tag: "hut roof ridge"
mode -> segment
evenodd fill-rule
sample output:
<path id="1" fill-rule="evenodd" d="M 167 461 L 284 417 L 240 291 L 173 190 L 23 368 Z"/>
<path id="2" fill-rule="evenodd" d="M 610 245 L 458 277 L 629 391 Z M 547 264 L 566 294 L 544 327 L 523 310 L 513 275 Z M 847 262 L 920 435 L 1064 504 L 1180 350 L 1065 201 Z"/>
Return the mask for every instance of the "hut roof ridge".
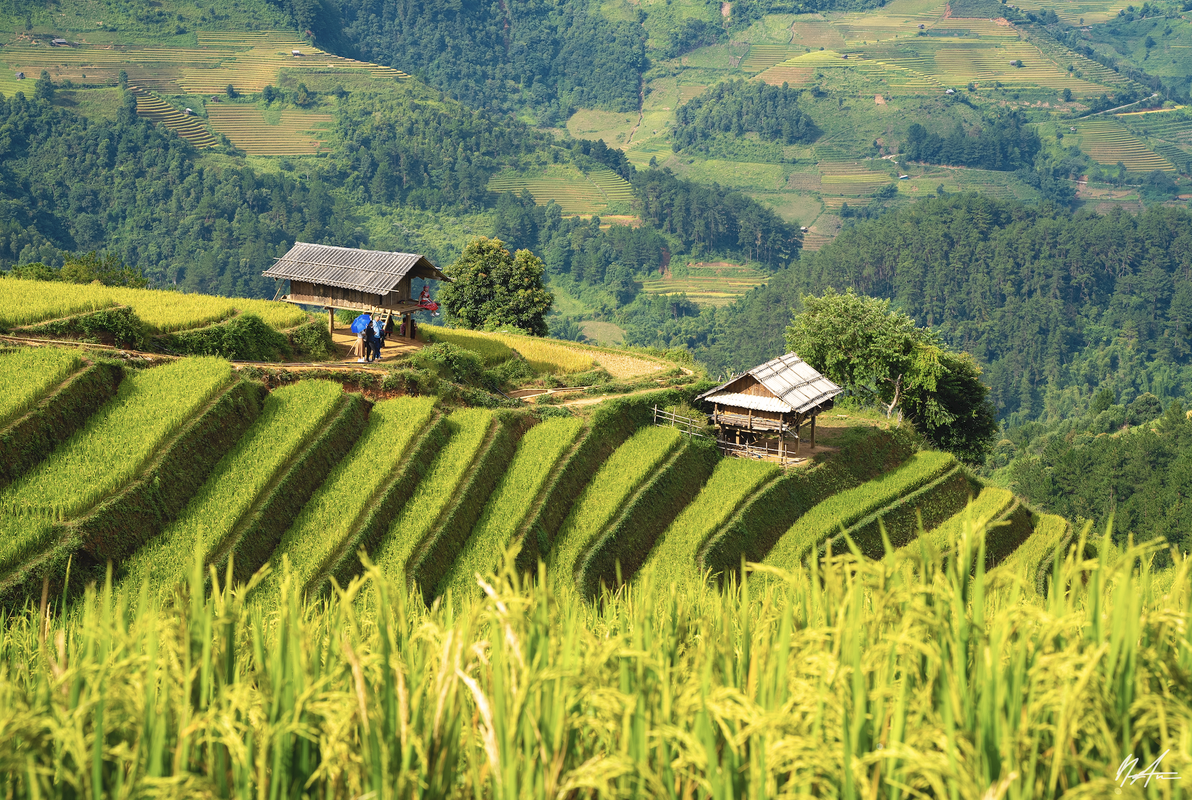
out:
<path id="1" fill-rule="evenodd" d="M 293 247 L 262 275 L 266 277 L 302 281 L 382 295 L 392 292 L 406 275 L 416 269 L 425 277 L 448 280 L 425 256 L 419 254 L 368 250 L 338 246 L 296 242 Z"/>
<path id="2" fill-rule="evenodd" d="M 792 352 L 775 358 L 734 377 L 696 399 L 733 405 L 737 404 L 749 407 L 744 401 L 737 403 L 730 402 L 741 397 L 738 393 L 725 391 L 727 387 L 739 381 L 746 376 L 751 376 L 774 395 L 788 410 L 802 413 L 815 408 L 843 391 L 840 387 L 813 368 L 796 354 Z M 758 410 L 780 410 L 767 408 Z"/>

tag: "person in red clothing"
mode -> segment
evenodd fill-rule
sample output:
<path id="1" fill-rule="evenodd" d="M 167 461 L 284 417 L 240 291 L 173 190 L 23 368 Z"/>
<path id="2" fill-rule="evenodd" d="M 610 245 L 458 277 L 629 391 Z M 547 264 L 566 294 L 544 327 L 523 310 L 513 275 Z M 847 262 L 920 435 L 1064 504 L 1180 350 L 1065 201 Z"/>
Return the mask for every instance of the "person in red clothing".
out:
<path id="1" fill-rule="evenodd" d="M 433 316 L 439 316 L 439 305 L 431 301 L 430 296 L 429 286 L 424 283 L 419 298 L 419 306 L 432 312 Z"/>

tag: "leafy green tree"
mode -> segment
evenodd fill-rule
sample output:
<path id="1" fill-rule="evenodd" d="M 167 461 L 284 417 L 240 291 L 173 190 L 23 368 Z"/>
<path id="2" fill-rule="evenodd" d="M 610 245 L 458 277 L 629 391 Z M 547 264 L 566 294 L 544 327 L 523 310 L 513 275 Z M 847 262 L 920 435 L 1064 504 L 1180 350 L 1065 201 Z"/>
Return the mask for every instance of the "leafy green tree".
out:
<path id="1" fill-rule="evenodd" d="M 997 429 L 994 411 L 987 398 L 988 390 L 980 380 L 980 368 L 969 354 L 949 350 L 933 330 L 916 326 L 911 317 L 890 309 L 890 301 L 860 296 L 851 291 L 841 295 L 830 288 L 823 296 L 803 295 L 803 312 L 796 314 L 786 332 L 786 345 L 814 367 L 863 402 L 881 404 L 889 415 L 907 416 L 933 444 L 971 462 L 981 461 L 991 445 Z"/>
<path id="2" fill-rule="evenodd" d="M 118 87 L 122 90 L 127 90 L 128 86 L 128 73 L 122 69 L 118 73 L 118 77 L 117 81 Z"/>
<path id="3" fill-rule="evenodd" d="M 304 83 L 299 83 L 294 96 L 294 100 L 295 104 L 301 107 L 309 106 L 313 101 L 313 97 Z"/>
<path id="4" fill-rule="evenodd" d="M 238 94 L 235 89 L 233 84 L 229 83 L 225 89 L 225 93 L 228 98 L 233 99 L 237 98 Z"/>
<path id="5" fill-rule="evenodd" d="M 519 250 L 512 256 L 501 240 L 481 237 L 469 243 L 460 258 L 444 272 L 453 281 L 440 290 L 438 299 L 446 312 L 446 320 L 451 324 L 460 327 L 491 330 L 508 326 L 519 328 L 537 336 L 545 336 L 548 328 L 545 318 L 551 307 L 553 296 L 544 288 L 542 280 L 545 268 L 542 261 L 527 250 Z"/>
<path id="6" fill-rule="evenodd" d="M 1113 405 L 1116 398 L 1112 390 L 1108 387 L 1102 387 L 1096 394 L 1091 401 L 1090 410 L 1092 414 L 1096 415 L 1107 410 Z"/>
<path id="7" fill-rule="evenodd" d="M 1154 394 L 1147 392 L 1140 395 L 1131 402 L 1127 409 L 1127 421 L 1131 426 L 1141 425 L 1159 418 L 1163 413 L 1162 403 Z"/>
<path id="8" fill-rule="evenodd" d="M 55 89 L 53 82 L 48 71 L 43 69 L 38 79 L 35 84 L 35 89 L 34 93 L 36 98 L 47 102 L 52 101 L 54 95 Z"/>
<path id="9" fill-rule="evenodd" d="M 271 85 L 266 85 L 262 91 L 262 99 L 267 103 L 271 103 L 279 97 L 278 91 Z"/>

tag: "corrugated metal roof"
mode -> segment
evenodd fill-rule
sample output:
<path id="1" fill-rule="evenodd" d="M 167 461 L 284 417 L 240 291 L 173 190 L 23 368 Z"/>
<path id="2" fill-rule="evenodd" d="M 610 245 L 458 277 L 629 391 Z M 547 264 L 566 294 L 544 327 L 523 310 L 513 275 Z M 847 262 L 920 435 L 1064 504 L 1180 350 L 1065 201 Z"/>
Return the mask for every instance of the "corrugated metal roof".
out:
<path id="1" fill-rule="evenodd" d="M 791 406 L 777 398 L 766 397 L 735 393 L 722 393 L 703 398 L 708 402 L 718 403 L 724 405 L 761 411 L 785 413 L 792 410 Z"/>
<path id="2" fill-rule="evenodd" d="M 746 374 L 753 377 L 787 406 L 787 410 L 802 413 L 811 410 L 842 392 L 842 388 L 823 376 L 794 353 L 788 353 L 749 370 Z M 708 400 L 712 395 L 723 393 L 724 389 L 745 376 L 739 375 L 700 396 L 699 400 Z"/>
<path id="3" fill-rule="evenodd" d="M 262 274 L 266 277 L 301 281 L 383 295 L 393 291 L 404 277 L 417 267 L 427 277 L 449 281 L 428 259 L 418 254 L 365 250 L 343 247 L 298 242 L 269 269 Z"/>

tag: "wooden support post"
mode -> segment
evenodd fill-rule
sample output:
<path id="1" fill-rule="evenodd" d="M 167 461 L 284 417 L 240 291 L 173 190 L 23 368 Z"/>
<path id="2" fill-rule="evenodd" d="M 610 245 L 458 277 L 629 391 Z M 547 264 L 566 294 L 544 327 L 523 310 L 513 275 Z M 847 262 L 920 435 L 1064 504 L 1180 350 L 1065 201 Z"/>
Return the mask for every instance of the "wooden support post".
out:
<path id="1" fill-rule="evenodd" d="M 334 331 L 334 317 L 335 311 L 333 307 L 327 307 L 329 318 L 329 334 L 333 335 Z"/>
<path id="2" fill-rule="evenodd" d="M 816 417 L 814 414 L 811 418 L 811 445 L 813 452 L 815 447 L 816 431 Z"/>

